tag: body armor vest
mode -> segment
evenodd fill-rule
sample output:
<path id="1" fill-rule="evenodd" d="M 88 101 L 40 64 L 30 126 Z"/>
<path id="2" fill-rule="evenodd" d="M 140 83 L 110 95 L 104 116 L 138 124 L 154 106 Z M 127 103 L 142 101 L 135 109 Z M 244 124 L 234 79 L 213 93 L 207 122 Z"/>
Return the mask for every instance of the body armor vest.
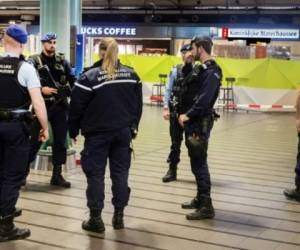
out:
<path id="1" fill-rule="evenodd" d="M 18 78 L 18 73 L 23 61 L 18 58 L 14 57 L 0 57 L 0 110 L 26 109 L 30 108 L 29 107 L 31 102 L 28 90 L 19 83 Z"/>
<path id="2" fill-rule="evenodd" d="M 199 91 L 201 89 L 201 85 L 207 76 L 206 71 L 208 72 L 209 70 L 218 69 L 219 67 L 214 60 L 208 60 L 210 61 L 205 62 L 205 64 L 195 66 L 191 74 L 189 74 L 186 80 L 182 89 L 181 103 L 182 103 L 181 107 L 182 107 L 181 113 L 186 113 L 193 105 L 197 97 L 198 97 Z M 216 94 L 215 92 L 215 97 L 213 103 L 209 106 L 213 106 L 213 105 L 216 100 L 218 96 L 219 92 L 217 92 Z"/>

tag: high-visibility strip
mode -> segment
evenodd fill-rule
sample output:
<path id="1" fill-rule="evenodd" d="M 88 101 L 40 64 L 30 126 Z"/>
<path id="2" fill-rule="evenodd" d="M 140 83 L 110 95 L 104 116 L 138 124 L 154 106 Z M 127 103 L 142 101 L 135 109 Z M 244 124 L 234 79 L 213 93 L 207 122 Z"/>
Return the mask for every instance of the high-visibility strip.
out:
<path id="1" fill-rule="evenodd" d="M 92 91 L 92 89 L 83 85 L 79 84 L 80 83 L 75 83 L 75 87 L 76 86 L 80 88 L 88 91 Z"/>

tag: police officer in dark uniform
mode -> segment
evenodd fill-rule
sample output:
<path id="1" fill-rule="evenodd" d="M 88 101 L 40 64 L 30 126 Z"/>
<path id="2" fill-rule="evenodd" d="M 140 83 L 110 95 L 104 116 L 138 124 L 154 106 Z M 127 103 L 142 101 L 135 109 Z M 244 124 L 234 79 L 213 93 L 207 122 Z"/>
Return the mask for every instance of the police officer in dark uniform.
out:
<path id="1" fill-rule="evenodd" d="M 181 143 L 183 139 L 183 129 L 178 122 L 178 112 L 177 107 L 179 99 L 181 84 L 186 76 L 192 71 L 193 67 L 193 58 L 190 53 L 189 56 L 186 56 L 187 52 L 191 50 L 190 43 L 182 46 L 181 50 L 182 59 L 185 64 L 179 64 L 175 66 L 172 70 L 170 74 L 168 83 L 166 89 L 164 100 L 164 105 L 163 116 L 165 120 L 169 120 L 170 124 L 169 131 L 171 139 L 171 143 L 170 152 L 167 161 L 169 164 L 169 168 L 166 174 L 162 179 L 163 182 L 169 182 L 177 180 L 177 166 L 180 161 L 180 153 Z"/>
<path id="2" fill-rule="evenodd" d="M 188 149 L 192 171 L 195 176 L 197 185 L 197 195 L 192 201 L 182 204 L 182 208 L 187 209 L 196 209 L 196 211 L 186 216 L 188 220 L 197 220 L 214 217 L 214 210 L 210 196 L 211 188 L 211 183 L 207 160 L 208 143 L 215 116 L 214 105 L 218 96 L 222 78 L 222 71 L 216 62 L 212 59 L 211 54 L 213 43 L 209 37 L 197 37 L 192 40 L 191 44 L 193 48 L 192 52 L 196 60 L 200 60 L 203 65 L 196 65 L 184 84 L 184 89 L 181 96 L 180 105 L 182 109 L 180 112 L 179 123 L 184 127 L 186 140 L 186 145 Z"/>
<path id="3" fill-rule="evenodd" d="M 104 184 L 105 170 L 107 159 L 109 159 L 110 175 L 112 182 L 112 203 L 115 209 L 112 221 L 114 229 L 120 229 L 124 228 L 123 215 L 123 211 L 128 202 L 130 194 L 130 189 L 128 186 L 128 178 L 131 159 L 131 154 L 130 143 L 137 131 L 142 112 L 142 86 L 139 78 L 133 69 L 121 64 L 118 59 L 118 45 L 114 38 L 104 38 L 102 41 L 106 51 L 103 61 L 102 66 L 98 68 L 93 68 L 81 75 L 80 79 L 76 82 L 72 92 L 69 119 L 69 131 L 71 138 L 76 139 L 80 129 L 81 133 L 85 138 L 84 148 L 81 154 L 81 158 L 82 168 L 87 178 L 88 185 L 86 194 L 88 200 L 87 205 L 90 210 L 90 216 L 89 220 L 83 222 L 82 227 L 85 230 L 102 233 L 105 229 L 101 216 L 101 214 L 104 204 Z"/>
<path id="4" fill-rule="evenodd" d="M 67 188 L 71 186 L 70 182 L 66 181 L 62 175 L 62 165 L 66 163 L 66 159 L 67 151 L 65 142 L 67 137 L 67 123 L 68 103 L 67 99 L 71 92 L 71 87 L 74 84 L 75 78 L 69 63 L 61 53 L 56 53 L 56 41 L 57 37 L 55 33 L 47 33 L 41 40 L 43 46 L 43 50 L 40 54 L 34 55 L 29 58 L 34 64 L 40 75 L 42 87 L 42 91 L 46 104 L 49 120 L 53 133 L 53 148 L 52 146 L 53 157 L 52 161 L 53 165 L 53 172 L 50 184 Z M 37 139 L 39 128 L 38 124 L 34 124 L 31 141 L 30 158 L 29 156 L 30 163 L 35 160 L 36 156 L 41 144 Z"/>
<path id="5" fill-rule="evenodd" d="M 297 160 L 295 170 L 295 175 L 296 173 L 295 180 L 295 188 L 291 189 L 285 189 L 284 191 L 284 195 L 289 199 L 294 200 L 300 202 L 300 91 L 298 91 L 298 94 L 296 102 L 296 128 L 298 132 L 298 145 Z"/>
<path id="6" fill-rule="evenodd" d="M 40 82 L 33 66 L 26 62 L 21 54 L 25 47 L 27 40 L 27 33 L 21 26 L 15 25 L 10 25 L 6 31 L 3 40 L 5 53 L 0 58 L 0 242 L 26 238 L 30 236 L 30 230 L 17 228 L 13 222 L 16 215 L 16 210 L 15 206 L 17 202 L 22 181 L 25 177 L 29 153 L 29 129 L 32 119 L 32 115 L 29 109 L 31 102 L 42 128 L 39 134 L 39 138 L 42 142 L 48 139 L 48 129 L 46 108 L 40 90 Z"/>

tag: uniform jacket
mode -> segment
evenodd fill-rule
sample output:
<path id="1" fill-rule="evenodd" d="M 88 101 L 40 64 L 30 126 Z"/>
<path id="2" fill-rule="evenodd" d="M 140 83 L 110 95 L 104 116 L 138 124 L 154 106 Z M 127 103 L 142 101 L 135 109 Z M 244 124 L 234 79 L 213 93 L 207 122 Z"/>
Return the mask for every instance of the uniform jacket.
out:
<path id="1" fill-rule="evenodd" d="M 142 85 L 140 79 L 133 69 L 119 63 L 115 79 L 109 79 L 107 73 L 99 68 L 93 68 L 82 74 L 80 78 L 76 83 L 72 91 L 70 107 L 69 122 L 69 131 L 71 138 L 75 138 L 79 134 L 79 130 L 81 130 L 81 134 L 87 136 L 106 132 L 133 126 L 137 128 L 142 114 Z"/>

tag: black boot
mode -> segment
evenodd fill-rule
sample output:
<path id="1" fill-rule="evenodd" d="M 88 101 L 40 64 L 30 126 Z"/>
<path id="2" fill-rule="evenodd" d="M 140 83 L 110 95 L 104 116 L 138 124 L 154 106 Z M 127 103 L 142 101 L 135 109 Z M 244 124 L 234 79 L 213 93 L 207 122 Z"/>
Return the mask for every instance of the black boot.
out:
<path id="1" fill-rule="evenodd" d="M 112 224 L 114 229 L 117 230 L 122 229 L 124 228 L 124 224 L 123 217 L 124 216 L 123 209 L 115 209 L 114 214 L 112 220 Z"/>
<path id="2" fill-rule="evenodd" d="M 13 220 L 14 216 L 12 215 L 11 215 L 1 218 L 0 219 L 0 242 L 4 242 L 14 240 L 24 239 L 30 236 L 30 230 L 28 229 L 22 229 L 18 228 L 14 225 Z"/>
<path id="3" fill-rule="evenodd" d="M 206 195 L 201 195 L 198 197 L 199 203 L 199 208 L 194 212 L 186 215 L 187 220 L 195 220 L 208 219 L 212 219 L 215 215 L 214 210 L 210 196 Z"/>
<path id="4" fill-rule="evenodd" d="M 58 186 L 66 188 L 70 188 L 71 187 L 71 183 L 65 180 L 63 176 L 62 175 L 62 166 L 60 165 L 56 165 L 58 166 L 53 166 L 53 172 L 52 177 L 50 183 L 51 185 Z"/>
<path id="5" fill-rule="evenodd" d="M 101 215 L 102 210 L 100 209 L 91 209 L 90 212 L 90 216 L 89 220 L 87 220 L 83 221 L 82 225 L 82 229 L 93 232 L 99 233 L 103 233 L 105 230 L 105 228 Z"/>
<path id="6" fill-rule="evenodd" d="M 14 214 L 13 215 L 14 217 L 18 217 L 22 215 L 22 209 L 18 208 L 15 208 Z"/>
<path id="7" fill-rule="evenodd" d="M 300 202 L 300 188 L 298 187 L 294 188 L 296 189 L 288 189 L 284 190 L 284 194 L 286 197 L 287 198 L 293 200 L 295 200 Z"/>
<path id="8" fill-rule="evenodd" d="M 165 183 L 175 181 L 177 180 L 177 165 L 173 165 L 171 163 L 169 169 L 166 174 L 162 179 L 163 182 Z"/>
<path id="9" fill-rule="evenodd" d="M 181 205 L 183 209 L 196 209 L 200 207 L 200 205 L 199 201 L 197 197 L 196 197 L 189 202 L 182 203 L 182 205 Z"/>

